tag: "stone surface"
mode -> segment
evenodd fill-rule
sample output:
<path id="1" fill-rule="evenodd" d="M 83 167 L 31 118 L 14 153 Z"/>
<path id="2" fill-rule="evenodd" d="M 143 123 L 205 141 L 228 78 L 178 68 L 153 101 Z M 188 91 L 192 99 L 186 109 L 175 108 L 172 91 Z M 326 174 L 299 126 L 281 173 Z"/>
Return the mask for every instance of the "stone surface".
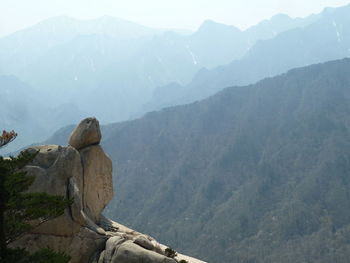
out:
<path id="1" fill-rule="evenodd" d="M 81 211 L 81 214 L 84 220 L 86 226 L 91 230 L 97 233 L 102 235 L 106 235 L 106 231 L 102 228 L 95 224 L 95 222 L 94 222 L 86 215 L 84 211 Z"/>
<path id="2" fill-rule="evenodd" d="M 73 239 L 69 247 L 68 253 L 72 258 L 69 263 L 85 263 L 89 262 L 91 257 L 98 251 L 101 251 L 104 247 L 108 237 L 104 235 L 100 235 L 91 230 L 87 228 L 83 227 L 79 233 Z"/>
<path id="3" fill-rule="evenodd" d="M 30 186 L 29 191 L 34 192 L 45 192 L 52 195 L 59 195 L 73 199 L 73 204 L 65 211 L 64 215 L 49 221 L 32 230 L 30 235 L 26 235 L 13 244 L 14 247 L 24 247 L 31 251 L 46 247 L 50 247 L 57 251 L 64 252 L 72 257 L 70 263 L 87 262 L 93 253 L 97 253 L 103 249 L 108 238 L 105 231 L 84 213 L 83 208 L 84 199 L 83 190 L 85 187 L 84 183 L 93 184 L 97 187 L 101 186 L 95 181 L 89 180 L 85 181 L 81 154 L 74 148 L 70 146 L 66 147 L 62 147 L 57 145 L 48 145 L 44 146 L 29 147 L 28 151 L 38 153 L 32 163 L 24 168 L 28 175 L 34 175 L 35 179 L 34 183 Z M 93 172 L 89 167 L 94 165 L 94 161 L 97 168 L 103 165 L 108 165 L 108 158 L 104 154 L 101 147 L 96 150 L 88 151 L 93 153 L 98 152 L 97 156 L 103 156 L 99 158 L 89 158 L 95 154 L 88 155 L 86 160 L 88 173 Z M 99 207 L 104 207 L 106 203 L 101 203 Z M 113 181 L 110 177 L 110 185 Z M 92 189 L 91 185 L 86 189 Z M 101 160 L 101 165 L 97 163 Z M 94 177 L 96 181 L 99 177 Z M 99 201 L 95 200 L 95 205 Z"/>
<path id="4" fill-rule="evenodd" d="M 105 261 L 105 251 L 103 251 L 100 255 L 98 262 L 99 263 L 104 263 Z"/>
<path id="5" fill-rule="evenodd" d="M 106 247 L 105 250 L 103 254 L 104 262 L 111 262 L 116 250 L 119 245 L 125 241 L 124 238 L 123 238 L 119 236 L 113 236 L 115 237 L 111 237 L 106 243 Z"/>
<path id="6" fill-rule="evenodd" d="M 90 146 L 85 148 L 80 151 L 83 167 L 84 172 L 83 207 L 85 212 L 95 223 L 99 222 L 101 213 L 110 200 L 112 199 L 113 195 L 112 168 L 112 163 L 108 156 L 104 152 L 100 145 Z"/>
<path id="7" fill-rule="evenodd" d="M 109 262 L 114 263 L 175 263 L 177 262 L 173 259 L 169 258 L 152 251 L 144 249 L 131 241 L 126 241 L 117 247 L 111 261 Z"/>
<path id="8" fill-rule="evenodd" d="M 73 204 L 71 205 L 70 210 L 71 216 L 73 220 L 83 226 L 86 220 L 82 214 L 83 209 L 82 198 L 82 194 L 79 187 L 78 186 L 76 178 L 72 177 L 70 179 L 69 177 L 68 188 L 68 195 L 67 197 L 74 200 Z"/>
<path id="9" fill-rule="evenodd" d="M 52 195 L 66 196 L 68 191 L 70 179 L 81 177 L 83 172 L 79 152 L 71 147 L 63 147 L 55 145 L 48 145 L 46 146 L 39 146 L 30 148 L 29 151 L 39 151 L 32 164 L 25 167 L 28 175 L 35 176 L 35 180 L 28 190 L 31 192 L 45 192 Z M 63 236 L 70 236 L 78 233 L 81 226 L 81 222 L 78 216 L 75 220 L 71 214 L 78 215 L 81 205 L 78 195 L 70 209 L 66 209 L 64 215 L 44 223 L 37 228 L 33 230 L 33 233 L 49 234 Z"/>
<path id="10" fill-rule="evenodd" d="M 76 128 L 75 128 L 70 136 L 69 140 L 69 144 L 73 147 L 78 150 L 90 145 L 99 144 L 101 140 L 101 133 L 99 123 L 97 119 L 93 118 L 87 118 L 83 120 L 82 120 Z"/>
<path id="11" fill-rule="evenodd" d="M 141 235 L 135 238 L 134 243 L 146 249 L 150 250 L 154 250 L 155 246 L 153 245 L 151 241 L 153 241 L 148 238 L 148 237 L 144 235 Z"/>
<path id="12" fill-rule="evenodd" d="M 26 235 L 22 238 L 14 243 L 12 247 L 24 247 L 28 250 L 33 252 L 40 249 L 49 247 L 57 251 L 64 252 L 72 257 L 69 263 L 75 263 L 88 262 L 92 255 L 97 251 L 101 251 L 104 247 L 106 241 L 108 237 L 100 235 L 84 227 L 83 226 L 76 235 L 72 236 L 58 236 L 52 235 L 32 234 Z"/>
<path id="13" fill-rule="evenodd" d="M 83 199 L 84 179 L 84 175 L 81 157 L 80 153 L 72 147 L 63 147 L 56 145 L 47 145 L 28 148 L 29 152 L 38 152 L 36 157 L 31 164 L 26 166 L 24 169 L 29 175 L 35 176 L 35 181 L 28 190 L 32 192 L 45 192 L 54 195 L 59 195 L 73 199 L 73 204 L 65 211 L 64 215 L 44 223 L 33 230 L 31 235 L 27 235 L 13 244 L 15 246 L 25 247 L 30 250 L 34 251 L 40 248 L 49 246 L 59 251 L 63 251 L 72 257 L 72 262 L 81 262 L 82 258 L 88 258 L 90 251 L 96 252 L 105 242 L 108 238 L 104 230 L 96 225 L 93 221 L 84 214 L 83 209 Z"/>

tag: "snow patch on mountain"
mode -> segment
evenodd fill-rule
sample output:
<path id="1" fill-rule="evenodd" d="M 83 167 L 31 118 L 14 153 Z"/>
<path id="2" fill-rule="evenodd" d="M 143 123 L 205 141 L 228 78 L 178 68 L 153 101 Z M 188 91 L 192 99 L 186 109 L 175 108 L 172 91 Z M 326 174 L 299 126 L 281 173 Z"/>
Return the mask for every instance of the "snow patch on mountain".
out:
<path id="1" fill-rule="evenodd" d="M 340 34 L 337 28 L 337 25 L 335 21 L 333 21 L 333 26 L 335 29 L 337 37 L 338 42 L 340 43 L 341 41 Z"/>
<path id="2" fill-rule="evenodd" d="M 188 44 L 186 47 L 186 48 L 190 54 L 192 58 L 194 66 L 195 65 L 199 64 L 198 63 L 193 52 L 191 50 Z"/>

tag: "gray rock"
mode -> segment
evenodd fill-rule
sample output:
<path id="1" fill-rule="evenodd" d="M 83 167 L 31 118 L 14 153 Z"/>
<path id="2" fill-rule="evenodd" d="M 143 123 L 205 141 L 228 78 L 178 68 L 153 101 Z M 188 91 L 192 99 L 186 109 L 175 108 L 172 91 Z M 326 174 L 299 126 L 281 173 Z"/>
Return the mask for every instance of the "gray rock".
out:
<path id="1" fill-rule="evenodd" d="M 116 236 L 109 238 L 106 243 L 106 248 L 104 252 L 104 262 L 111 262 L 114 255 L 116 251 L 116 250 L 119 246 L 121 244 L 125 241 L 122 237 Z"/>
<path id="2" fill-rule="evenodd" d="M 31 234 L 26 235 L 16 241 L 13 245 L 15 247 L 24 247 L 31 251 L 35 251 L 41 248 L 50 247 L 57 251 L 62 251 L 71 256 L 71 263 L 87 262 L 93 254 L 103 249 L 108 238 L 105 231 L 100 227 L 96 225 L 94 221 L 84 214 L 84 202 L 83 189 L 92 189 L 92 185 L 98 187 L 102 186 L 98 182 L 84 179 L 85 174 L 83 170 L 81 154 L 74 148 L 70 146 L 66 147 L 62 147 L 57 145 L 47 145 L 28 148 L 29 152 L 38 152 L 32 163 L 24 168 L 28 175 L 36 176 L 34 182 L 29 189 L 30 192 L 45 192 L 51 195 L 58 195 L 73 199 L 73 204 L 65 210 L 64 215 L 44 223 L 31 231 Z M 88 178 L 95 178 L 97 181 L 99 178 L 92 175 L 94 171 L 92 168 L 95 164 L 97 168 L 108 164 L 109 159 L 104 154 L 101 148 L 97 145 L 98 149 L 87 151 L 86 158 Z M 89 158 L 98 152 L 97 156 L 103 156 L 99 158 Z M 107 204 L 103 202 L 97 207 L 103 207 Z M 100 200 L 96 198 L 95 203 Z M 86 187 L 85 184 L 92 184 Z M 101 160 L 102 164 L 97 163 Z"/>
<path id="3" fill-rule="evenodd" d="M 105 230 L 94 223 L 84 212 L 85 211 L 81 211 L 81 214 L 84 220 L 84 222 L 85 226 L 89 228 L 91 230 L 97 233 L 102 235 L 106 235 L 106 234 Z"/>
<path id="4" fill-rule="evenodd" d="M 145 235 L 141 235 L 135 238 L 134 243 L 146 249 L 150 250 L 154 250 L 155 246 L 152 244 L 151 240 L 149 240 Z"/>
<path id="5" fill-rule="evenodd" d="M 81 177 L 83 172 L 79 152 L 71 147 L 63 147 L 55 145 L 48 145 L 46 146 L 39 146 L 30 148 L 30 151 L 38 151 L 38 154 L 31 164 L 24 168 L 28 175 L 34 176 L 35 180 L 28 190 L 31 192 L 45 192 L 51 195 L 58 195 L 66 197 L 69 187 L 70 178 Z M 35 233 L 65 236 L 71 236 L 79 232 L 81 225 L 79 224 L 79 220 L 75 220 L 72 215 L 76 215 L 80 213 L 81 201 L 77 197 L 70 209 L 66 209 L 64 215 L 44 223 L 32 231 Z"/>
<path id="6" fill-rule="evenodd" d="M 69 141 L 69 145 L 70 145 L 76 149 L 79 150 L 87 146 L 98 144 L 100 143 L 101 139 L 101 133 L 99 123 L 97 119 L 95 118 L 87 118 L 83 120 L 82 120 L 76 128 L 75 128 L 70 136 Z"/>
<path id="7" fill-rule="evenodd" d="M 68 198 L 73 199 L 73 203 L 70 208 L 71 214 L 73 220 L 83 226 L 85 222 L 85 218 L 83 217 L 81 212 L 83 208 L 82 202 L 81 197 L 82 199 L 82 195 L 78 186 L 76 182 L 76 178 L 72 177 L 70 179 L 69 177 L 68 190 Z"/>
<path id="8" fill-rule="evenodd" d="M 79 232 L 73 239 L 69 246 L 68 253 L 72 258 L 69 263 L 76 263 L 89 262 L 91 257 L 98 251 L 100 251 L 103 249 L 108 237 L 103 235 L 100 235 L 93 231 L 87 228 L 83 227 Z"/>
<path id="9" fill-rule="evenodd" d="M 105 261 L 105 251 L 106 250 L 102 251 L 99 258 L 98 263 L 104 263 Z"/>
<path id="10" fill-rule="evenodd" d="M 92 231 L 87 228 L 82 227 L 74 236 L 55 235 L 37 234 L 29 234 L 24 236 L 11 245 L 14 247 L 22 247 L 32 252 L 36 251 L 40 249 L 49 247 L 56 251 L 66 252 L 66 254 L 71 256 L 71 259 L 69 263 L 76 263 L 89 262 L 90 258 L 93 256 L 96 251 L 101 251 L 106 243 L 107 236 L 103 236 L 96 233 Z"/>
<path id="11" fill-rule="evenodd" d="M 111 263 L 175 263 L 177 262 L 173 259 L 169 258 L 152 251 L 148 250 L 145 249 L 137 245 L 131 241 L 127 241 L 123 243 L 115 250 L 115 251 L 114 255 L 113 255 Z"/>
<path id="12" fill-rule="evenodd" d="M 80 151 L 83 168 L 84 172 L 83 203 L 84 211 L 95 223 L 99 223 L 101 213 L 105 207 L 113 197 L 112 167 L 112 163 L 110 159 L 104 152 L 100 145 L 90 146 L 85 148 Z"/>

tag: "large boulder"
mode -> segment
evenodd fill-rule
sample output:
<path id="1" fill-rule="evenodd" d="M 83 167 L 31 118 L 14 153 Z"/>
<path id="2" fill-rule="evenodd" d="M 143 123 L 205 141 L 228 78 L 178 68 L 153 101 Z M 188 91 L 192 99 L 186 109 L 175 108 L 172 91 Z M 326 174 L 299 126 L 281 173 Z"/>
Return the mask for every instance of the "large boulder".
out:
<path id="1" fill-rule="evenodd" d="M 141 236 L 136 237 L 134 241 L 134 243 L 146 249 L 150 250 L 154 250 L 155 248 L 154 244 L 151 241 L 153 240 L 144 235 L 139 235 Z"/>
<path id="2" fill-rule="evenodd" d="M 63 147 L 56 145 L 48 145 L 42 146 L 33 147 L 28 150 L 31 152 L 38 152 L 34 161 L 24 168 L 28 175 L 35 176 L 35 180 L 28 190 L 31 192 L 45 192 L 52 195 L 58 195 L 70 198 L 67 194 L 72 187 L 71 185 L 73 182 L 82 180 L 83 172 L 80 155 L 78 151 L 71 147 Z M 80 210 L 82 209 L 81 196 L 77 186 L 75 186 L 77 192 L 70 210 L 66 209 L 64 215 L 44 223 L 32 231 L 35 233 L 55 235 L 66 236 L 72 236 L 77 233 L 78 233 L 81 227 L 81 221 Z"/>
<path id="3" fill-rule="evenodd" d="M 75 128 L 70 136 L 69 141 L 69 145 L 70 145 L 76 149 L 79 150 L 87 146 L 98 144 L 100 143 L 101 139 L 101 133 L 99 123 L 97 119 L 95 118 L 87 118 L 83 120 L 82 120 L 76 128 Z"/>
<path id="4" fill-rule="evenodd" d="M 83 204 L 84 210 L 89 217 L 97 224 L 100 220 L 100 216 L 102 212 L 105 207 L 113 197 L 112 167 L 112 163 L 110 159 L 104 152 L 101 146 L 97 145 L 93 146 L 90 146 L 83 149 L 80 152 L 84 173 L 84 180 L 83 193 L 84 197 Z"/>
<path id="5" fill-rule="evenodd" d="M 26 235 L 19 240 L 15 242 L 14 247 L 23 247 L 27 249 L 32 252 L 40 249 L 49 247 L 56 251 L 64 252 L 71 257 L 70 263 L 88 263 L 95 253 L 101 251 L 105 246 L 108 236 L 104 235 L 100 235 L 89 229 L 83 226 L 78 233 L 73 236 L 57 235 L 47 234 L 43 235 L 37 234 L 30 234 Z"/>
<path id="6" fill-rule="evenodd" d="M 173 259 L 165 256 L 150 250 L 145 249 L 129 240 L 119 244 L 113 247 L 106 247 L 106 251 L 100 256 L 105 257 L 102 259 L 100 258 L 99 262 L 110 263 L 178 263 Z M 110 254 L 111 256 L 106 257 Z"/>
<path id="7" fill-rule="evenodd" d="M 105 250 L 100 254 L 99 261 L 106 262 L 111 262 L 112 260 L 117 247 L 125 241 L 123 237 L 118 236 L 114 236 L 114 237 L 109 238 L 106 244 Z"/>
<path id="8" fill-rule="evenodd" d="M 72 205 L 66 209 L 63 215 L 52 220 L 45 222 L 31 231 L 31 233 L 24 236 L 13 243 L 12 247 L 23 247 L 31 251 L 35 251 L 39 249 L 49 247 L 57 251 L 61 251 L 71 256 L 71 263 L 89 262 L 88 261 L 92 254 L 103 249 L 108 238 L 104 230 L 94 224 L 91 219 L 84 214 L 83 205 L 84 173 L 81 154 L 74 148 L 70 146 L 66 147 L 55 145 L 29 147 L 28 151 L 37 154 L 32 163 L 24 168 L 28 175 L 35 176 L 35 180 L 28 190 L 31 192 L 45 192 L 51 195 L 59 195 L 73 200 Z"/>

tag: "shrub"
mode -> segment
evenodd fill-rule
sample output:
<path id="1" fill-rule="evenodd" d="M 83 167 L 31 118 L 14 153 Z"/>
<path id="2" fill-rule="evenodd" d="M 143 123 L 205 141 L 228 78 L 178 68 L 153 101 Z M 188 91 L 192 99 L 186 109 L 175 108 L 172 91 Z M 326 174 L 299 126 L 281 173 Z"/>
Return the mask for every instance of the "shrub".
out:
<path id="1" fill-rule="evenodd" d="M 167 257 L 174 258 L 177 256 L 177 252 L 171 248 L 169 247 L 165 249 L 165 254 Z"/>

